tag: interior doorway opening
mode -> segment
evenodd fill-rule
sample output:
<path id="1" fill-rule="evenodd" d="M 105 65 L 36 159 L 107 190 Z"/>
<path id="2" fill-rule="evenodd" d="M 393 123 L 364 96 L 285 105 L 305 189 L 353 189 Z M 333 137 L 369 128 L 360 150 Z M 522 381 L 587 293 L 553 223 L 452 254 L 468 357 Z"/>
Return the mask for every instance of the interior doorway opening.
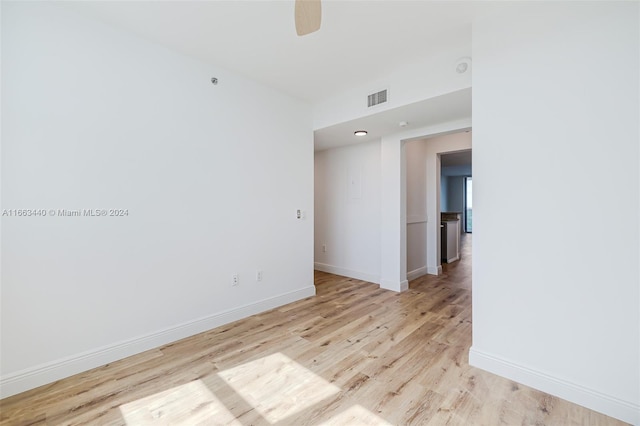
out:
<path id="1" fill-rule="evenodd" d="M 461 237 L 465 232 L 465 208 L 464 195 L 465 176 L 471 176 L 471 132 L 461 131 L 437 135 L 405 142 L 406 214 L 406 274 L 409 281 L 425 274 L 438 275 L 443 274 L 442 263 L 459 261 L 461 253 Z"/>

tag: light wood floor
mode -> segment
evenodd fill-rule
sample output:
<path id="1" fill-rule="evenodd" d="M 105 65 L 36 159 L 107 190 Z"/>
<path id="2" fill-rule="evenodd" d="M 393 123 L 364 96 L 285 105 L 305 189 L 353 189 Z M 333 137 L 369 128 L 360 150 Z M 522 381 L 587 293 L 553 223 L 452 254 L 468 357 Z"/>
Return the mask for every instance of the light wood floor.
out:
<path id="1" fill-rule="evenodd" d="M 133 425 L 216 425 L 359 425 L 608 425 L 623 424 L 608 417 L 469 366 L 467 354 L 471 343 L 471 293 L 470 238 L 465 239 L 462 261 L 444 266 L 444 274 L 438 277 L 426 276 L 411 282 L 409 291 L 399 294 L 379 289 L 377 285 L 324 273 L 316 272 L 317 296 L 300 301 L 22 394 L 0 401 L 1 425 L 51 424 L 56 425 L 86 424 Z"/>

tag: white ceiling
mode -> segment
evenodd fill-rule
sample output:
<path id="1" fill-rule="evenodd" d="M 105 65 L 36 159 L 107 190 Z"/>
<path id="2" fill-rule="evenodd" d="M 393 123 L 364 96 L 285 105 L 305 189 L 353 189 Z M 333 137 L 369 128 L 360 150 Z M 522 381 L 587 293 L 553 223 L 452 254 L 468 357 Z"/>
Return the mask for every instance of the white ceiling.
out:
<path id="1" fill-rule="evenodd" d="M 448 40 L 462 33 L 468 34 L 473 17 L 487 9 L 487 2 L 457 1 L 339 1 L 323 0 L 322 27 L 318 32 L 302 37 L 296 35 L 294 23 L 294 1 L 236 1 L 88 1 L 67 3 L 77 10 L 112 25 L 125 29 L 190 56 L 239 73 L 301 99 L 314 103 L 343 91 L 363 81 L 386 77 L 391 70 L 432 54 Z"/>
<path id="2" fill-rule="evenodd" d="M 471 87 L 447 94 L 389 110 L 332 126 L 314 131 L 315 150 L 320 150 L 370 141 L 405 130 L 415 129 L 464 119 L 471 117 Z M 368 130 L 367 136 L 359 137 L 354 135 L 354 131 L 361 129 Z M 405 127 L 398 126 L 401 120 L 409 124 Z"/>
<path id="3" fill-rule="evenodd" d="M 472 1 L 390 0 L 378 1 L 322 0 L 322 26 L 318 32 L 302 37 L 296 35 L 294 21 L 294 0 L 272 1 L 94 1 L 63 2 L 78 12 L 205 62 L 233 71 L 312 104 L 323 101 L 367 81 L 385 78 L 395 70 L 410 66 L 420 59 L 434 55 L 470 35 L 471 23 L 475 17 L 496 7 L 497 2 Z M 413 129 L 471 117 L 471 88 L 375 114 L 315 131 L 315 150 L 368 141 L 403 130 L 397 124 L 406 120 Z M 362 128 L 369 130 L 368 137 L 354 138 L 353 131 Z"/>

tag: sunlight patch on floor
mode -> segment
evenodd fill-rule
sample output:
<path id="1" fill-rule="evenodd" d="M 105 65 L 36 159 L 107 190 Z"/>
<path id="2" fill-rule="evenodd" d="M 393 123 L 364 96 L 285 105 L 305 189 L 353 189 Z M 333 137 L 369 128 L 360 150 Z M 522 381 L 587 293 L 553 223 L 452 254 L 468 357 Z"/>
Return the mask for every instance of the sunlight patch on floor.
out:
<path id="1" fill-rule="evenodd" d="M 337 393 L 341 390 L 281 353 L 276 353 L 220 372 L 219 376 L 263 416 L 268 421 L 273 424 L 314 405 Z"/>
<path id="2" fill-rule="evenodd" d="M 360 405 L 354 405 L 347 410 L 333 417 L 329 420 L 322 423 L 318 426 L 338 426 L 351 425 L 384 426 L 392 426 L 392 425 L 376 415 L 372 413 Z"/>
<path id="3" fill-rule="evenodd" d="M 190 426 L 196 424 L 220 424 L 238 426 L 243 425 L 235 417 L 213 394 L 199 379 L 186 384 L 119 406 L 121 413 L 127 425 L 135 426 L 158 425 L 179 425 Z"/>

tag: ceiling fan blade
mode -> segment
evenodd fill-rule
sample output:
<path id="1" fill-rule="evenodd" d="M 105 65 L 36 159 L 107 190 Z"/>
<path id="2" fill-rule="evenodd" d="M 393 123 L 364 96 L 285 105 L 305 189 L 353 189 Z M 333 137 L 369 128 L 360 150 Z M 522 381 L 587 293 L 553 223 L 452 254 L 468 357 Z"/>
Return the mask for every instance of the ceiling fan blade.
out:
<path id="1" fill-rule="evenodd" d="M 319 30 L 321 23 L 321 0 L 295 0 L 295 19 L 296 31 L 299 36 L 302 36 Z"/>

